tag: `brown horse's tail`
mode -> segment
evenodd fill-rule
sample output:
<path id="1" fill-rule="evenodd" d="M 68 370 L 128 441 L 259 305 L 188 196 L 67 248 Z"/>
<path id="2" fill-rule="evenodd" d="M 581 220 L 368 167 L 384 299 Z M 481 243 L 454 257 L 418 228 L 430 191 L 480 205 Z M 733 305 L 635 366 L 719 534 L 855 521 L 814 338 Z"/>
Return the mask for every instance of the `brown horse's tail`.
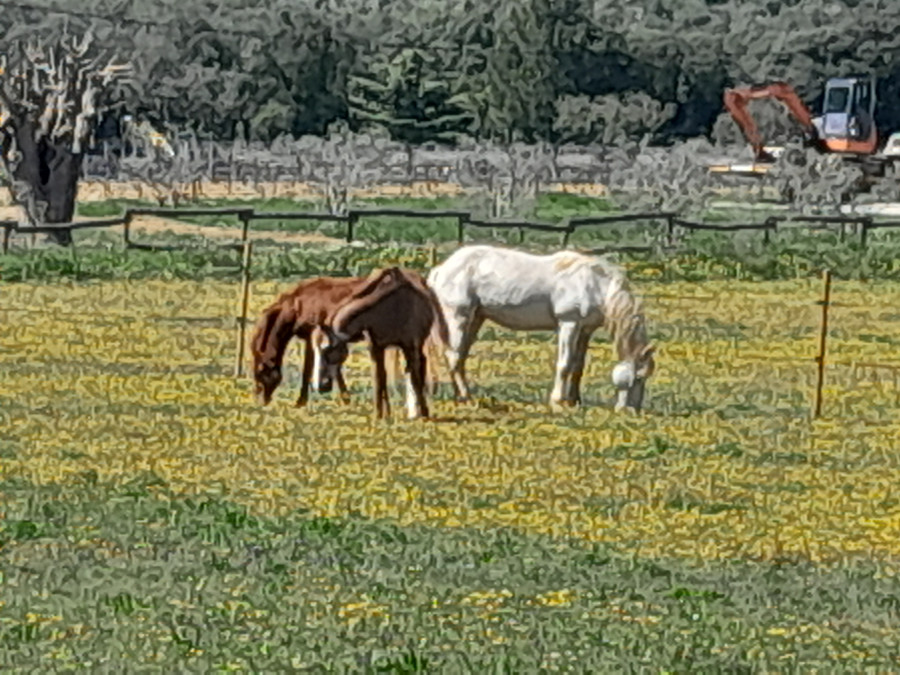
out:
<path id="1" fill-rule="evenodd" d="M 446 347 L 449 342 L 449 332 L 448 327 L 441 303 L 433 290 L 428 284 L 424 277 L 412 271 L 405 271 L 407 278 L 425 294 L 429 300 L 433 311 L 433 319 L 431 329 L 424 345 L 427 361 L 429 365 L 430 376 L 426 372 L 426 381 L 430 394 L 434 394 L 439 379 L 438 360 L 446 364 L 446 358 L 445 353 Z"/>

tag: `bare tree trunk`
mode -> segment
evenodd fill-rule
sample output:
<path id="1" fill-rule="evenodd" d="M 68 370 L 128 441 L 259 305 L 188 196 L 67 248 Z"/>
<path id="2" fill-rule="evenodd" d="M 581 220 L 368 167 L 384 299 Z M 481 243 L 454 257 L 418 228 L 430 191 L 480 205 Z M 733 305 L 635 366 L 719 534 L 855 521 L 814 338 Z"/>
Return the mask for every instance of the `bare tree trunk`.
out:
<path id="1" fill-rule="evenodd" d="M 31 226 L 71 222 L 73 215 L 84 150 L 92 135 L 92 128 L 98 113 L 96 103 L 99 92 L 119 73 L 130 68 L 111 64 L 101 67 L 104 56 L 89 54 L 93 38 L 89 32 L 78 38 L 63 33 L 53 44 L 17 43 L 18 49 L 5 50 L 0 57 L 0 157 L 13 199 L 21 205 Z M 50 234 L 51 239 L 62 245 L 71 245 L 71 231 L 60 230 Z"/>
<path id="2" fill-rule="evenodd" d="M 50 143 L 45 137 L 35 142 L 33 123 L 27 122 L 18 125 L 14 135 L 20 158 L 13 171 L 12 183 L 14 199 L 23 206 L 30 225 L 38 225 L 71 222 L 74 215 L 78 181 L 83 155 L 74 153 L 70 148 Z M 62 229 L 50 234 L 51 240 L 66 247 L 72 243 L 71 231 Z"/>

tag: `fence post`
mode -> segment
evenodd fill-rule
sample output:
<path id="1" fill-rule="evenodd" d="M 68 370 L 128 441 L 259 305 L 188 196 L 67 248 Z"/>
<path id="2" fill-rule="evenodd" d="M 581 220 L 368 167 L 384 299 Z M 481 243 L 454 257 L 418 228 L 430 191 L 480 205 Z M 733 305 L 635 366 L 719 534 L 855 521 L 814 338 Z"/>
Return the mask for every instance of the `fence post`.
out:
<path id="1" fill-rule="evenodd" d="M 354 236 L 354 232 L 356 223 L 358 219 L 358 213 L 350 212 L 348 216 L 347 224 L 346 243 L 352 243 Z"/>
<path id="2" fill-rule="evenodd" d="M 12 229 L 11 225 L 5 224 L 3 228 L 2 252 L 5 256 L 8 252 L 9 248 L 9 243 Z"/>
<path id="3" fill-rule="evenodd" d="M 243 359 L 245 335 L 245 328 L 247 317 L 249 293 L 250 270 L 252 247 L 252 242 L 248 239 L 244 239 L 241 269 L 242 278 L 241 283 L 241 311 L 238 320 L 235 357 L 234 372 L 234 377 L 237 378 L 241 377 L 243 373 Z"/>
<path id="4" fill-rule="evenodd" d="M 458 246 L 462 246 L 464 242 L 464 234 L 465 224 L 469 217 L 467 214 L 462 214 L 458 216 L 457 231 L 457 240 Z"/>
<path id="5" fill-rule="evenodd" d="M 818 355 L 816 356 L 817 366 L 817 378 L 815 402 L 814 418 L 819 418 L 821 414 L 822 400 L 822 392 L 824 380 L 824 374 L 828 317 L 828 309 L 830 302 L 831 270 L 823 270 L 823 299 L 818 302 L 822 307 L 822 312 L 820 330 Z"/>
<path id="6" fill-rule="evenodd" d="M 130 228 L 132 219 L 133 217 L 130 209 L 125 212 L 123 227 L 123 243 L 126 251 L 130 246 Z"/>
<path id="7" fill-rule="evenodd" d="M 230 156 L 229 166 L 228 185 L 227 191 L 228 195 L 231 195 L 233 190 L 233 183 L 236 179 L 236 173 L 234 144 L 232 144 Z"/>
<path id="8" fill-rule="evenodd" d="M 566 248 L 568 245 L 570 235 L 574 232 L 575 228 L 571 223 L 567 223 L 563 236 L 562 243 L 562 247 Z"/>
<path id="9" fill-rule="evenodd" d="M 671 213 L 666 215 L 667 237 L 667 246 L 672 247 L 674 244 L 674 234 L 675 226 L 674 217 Z"/>
<path id="10" fill-rule="evenodd" d="M 871 217 L 868 217 L 861 219 L 860 224 L 861 228 L 860 235 L 860 240 L 861 248 L 865 249 L 867 244 L 867 237 L 869 228 L 871 223 Z"/>
<path id="11" fill-rule="evenodd" d="M 764 233 L 764 245 L 770 245 L 770 231 L 774 229 L 777 225 L 777 221 L 774 217 L 770 216 L 765 219 L 764 226 L 765 224 Z"/>

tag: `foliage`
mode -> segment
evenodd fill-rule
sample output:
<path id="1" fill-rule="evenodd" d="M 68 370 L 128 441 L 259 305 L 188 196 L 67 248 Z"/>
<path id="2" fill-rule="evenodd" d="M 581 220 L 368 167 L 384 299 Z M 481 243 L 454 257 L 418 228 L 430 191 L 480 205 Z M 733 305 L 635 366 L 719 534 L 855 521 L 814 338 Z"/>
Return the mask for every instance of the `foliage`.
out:
<path id="1" fill-rule="evenodd" d="M 813 148 L 800 147 L 795 142 L 787 146 L 771 171 L 773 184 L 782 196 L 799 210 L 838 211 L 841 205 L 850 201 L 860 190 L 863 184 L 864 175 L 860 167 L 849 162 L 839 154 L 835 153 L 824 154 Z"/>
<path id="2" fill-rule="evenodd" d="M 386 128 L 397 140 L 417 144 L 432 141 L 452 143 L 463 133 L 467 125 L 467 115 L 450 102 L 451 95 L 449 84 L 441 71 L 441 61 L 435 53 L 422 49 L 403 48 L 395 55 L 377 53 L 362 73 L 351 75 L 348 85 L 349 115 L 357 127 L 372 126 Z"/>
<path id="3" fill-rule="evenodd" d="M 668 211 L 689 215 L 702 211 L 711 193 L 712 181 L 708 168 L 712 147 L 704 139 L 693 139 L 670 149 L 652 148 L 646 142 L 623 145 L 612 150 L 609 155 L 610 172 L 608 186 L 620 203 L 627 202 L 632 210 L 649 210 Z"/>
<path id="4" fill-rule="evenodd" d="M 677 107 L 673 103 L 663 104 L 643 92 L 628 92 L 624 94 L 611 94 L 599 97 L 577 96 L 561 96 L 556 103 L 556 118 L 554 122 L 554 131 L 563 142 L 587 145 L 597 143 L 608 145 L 619 145 L 634 139 L 652 135 L 674 116 Z"/>
<path id="5" fill-rule="evenodd" d="M 879 79 L 877 121 L 884 130 L 900 128 L 900 112 L 892 103 L 900 86 L 900 7 L 877 0 L 802 0 L 758 5 L 729 0 L 706 1 L 534 0 L 479 6 L 460 0 L 434 4 L 406 1 L 379 5 L 368 0 L 318 2 L 273 0 L 252 5 L 236 1 L 210 6 L 198 0 L 160 0 L 151 6 L 131 0 L 112 7 L 104 0 L 60 0 L 51 12 L 19 4 L 6 9 L 0 19 L 4 47 L 21 36 L 56 35 L 67 22 L 76 29 L 91 28 L 108 48 L 131 57 L 136 70 L 133 80 L 112 90 L 110 99 L 124 110 L 181 125 L 196 125 L 216 138 L 233 138 L 242 127 L 247 137 L 269 142 L 280 135 L 323 134 L 334 120 L 380 122 L 403 141 L 440 140 L 461 132 L 497 142 L 554 140 L 553 121 L 563 111 L 565 134 L 626 136 L 634 142 L 650 129 L 663 141 L 710 133 L 721 111 L 723 87 L 784 79 L 794 85 L 806 102 L 817 102 L 828 76 L 869 70 Z M 593 123 L 581 126 L 572 118 L 576 109 L 590 111 Z"/>

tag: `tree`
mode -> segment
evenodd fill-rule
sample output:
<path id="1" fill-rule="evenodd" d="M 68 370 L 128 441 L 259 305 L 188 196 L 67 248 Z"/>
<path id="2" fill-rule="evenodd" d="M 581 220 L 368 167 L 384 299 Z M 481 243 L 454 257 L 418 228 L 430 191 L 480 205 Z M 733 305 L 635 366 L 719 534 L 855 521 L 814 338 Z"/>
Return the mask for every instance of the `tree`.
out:
<path id="1" fill-rule="evenodd" d="M 80 38 L 65 34 L 50 43 L 20 42 L 0 60 L 0 157 L 10 192 L 15 202 L 22 206 L 30 225 L 70 222 L 73 216 L 80 168 L 99 111 L 98 100 L 102 92 L 126 67 L 113 64 L 108 55 L 94 48 L 91 33 L 86 33 Z M 61 230 L 51 236 L 56 242 L 66 246 L 72 242 L 70 232 Z"/>
<path id="2" fill-rule="evenodd" d="M 528 0 L 524 2 L 504 2 L 498 6 L 484 5 L 468 13 L 459 29 L 458 39 L 465 46 L 456 58 L 453 71 L 459 75 L 453 83 L 454 96 L 449 100 L 470 115 L 471 123 L 468 133 L 477 138 L 507 143 L 518 140 L 531 141 L 549 138 L 554 113 L 555 83 L 553 76 L 556 64 L 552 51 L 552 28 L 548 0 Z"/>
<path id="3" fill-rule="evenodd" d="M 646 135 L 654 133 L 674 115 L 676 106 L 672 103 L 664 105 L 642 92 L 628 92 L 624 94 L 613 94 L 592 98 L 584 96 L 562 96 L 557 101 L 554 130 L 560 142 L 565 143 L 591 144 L 601 142 L 606 145 L 619 144 L 629 141 L 639 141 Z"/>
<path id="4" fill-rule="evenodd" d="M 422 49 L 403 48 L 394 56 L 381 51 L 364 64 L 364 69 L 350 77 L 348 99 L 351 121 L 359 128 L 373 124 L 386 128 L 396 140 L 419 145 L 429 140 L 454 144 L 464 129 L 468 116 L 449 102 L 450 94 L 447 78 L 441 73 L 435 53 Z"/>

